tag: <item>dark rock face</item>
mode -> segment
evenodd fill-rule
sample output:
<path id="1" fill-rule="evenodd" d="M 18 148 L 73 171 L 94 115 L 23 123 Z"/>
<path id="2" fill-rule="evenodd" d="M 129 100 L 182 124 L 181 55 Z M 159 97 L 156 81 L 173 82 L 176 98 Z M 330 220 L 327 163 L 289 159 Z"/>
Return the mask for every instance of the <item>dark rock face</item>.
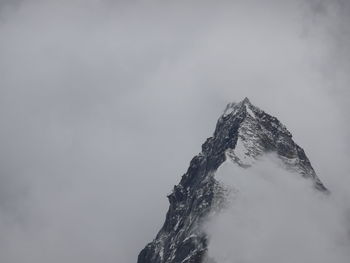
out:
<path id="1" fill-rule="evenodd" d="M 313 181 L 317 190 L 327 192 L 327 190 L 317 176 L 303 149 L 294 142 L 290 133 L 278 120 L 251 104 L 246 97 L 242 102 L 227 105 L 225 112 L 219 119 L 213 136 L 207 139 L 202 146 L 202 151 L 191 160 L 188 170 L 182 177 L 180 183 L 174 187 L 173 191 L 168 197 L 170 203 L 165 222 L 155 239 L 142 250 L 138 257 L 138 263 L 201 263 L 209 260 L 205 258 L 207 250 L 207 237 L 201 229 L 202 220 L 212 211 L 220 208 L 224 195 L 225 190 L 215 179 L 215 172 L 222 163 L 228 158 L 243 168 L 249 168 L 257 158 L 267 152 L 275 152 L 288 169 L 292 170 Z"/>

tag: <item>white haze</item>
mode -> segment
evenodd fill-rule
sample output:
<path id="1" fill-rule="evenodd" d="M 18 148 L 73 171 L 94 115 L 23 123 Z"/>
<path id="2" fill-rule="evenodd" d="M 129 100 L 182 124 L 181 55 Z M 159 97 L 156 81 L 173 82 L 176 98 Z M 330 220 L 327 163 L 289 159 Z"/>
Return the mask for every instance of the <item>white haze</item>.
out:
<path id="1" fill-rule="evenodd" d="M 344 263 L 348 262 L 350 255 L 350 206 L 342 201 L 343 196 L 337 192 L 329 196 L 316 191 L 313 187 L 311 180 L 306 180 L 298 174 L 286 171 L 275 156 L 269 156 L 258 162 L 252 169 L 243 169 L 227 160 L 219 169 L 216 174 L 216 178 L 231 191 L 227 206 L 224 211 L 214 216 L 206 225 L 206 230 L 210 238 L 209 249 L 209 257 L 220 263 L 278 262 L 291 263 L 297 262 L 304 263 L 315 262 L 324 263 L 331 262 Z"/>
<path id="2" fill-rule="evenodd" d="M 0 0 L 0 263 L 49 263 L 135 262 L 139 251 L 153 238 L 163 223 L 168 204 L 166 196 L 187 169 L 190 159 L 200 151 L 200 146 L 212 133 L 217 119 L 228 102 L 240 100 L 247 95 L 255 105 L 276 116 L 290 129 L 296 140 L 305 150 L 320 177 L 335 195 L 341 193 L 337 206 L 343 207 L 350 202 L 346 194 L 349 190 L 349 117 L 349 5 L 348 1 L 235 1 L 183 0 L 177 1 L 143 0 L 118 1 L 104 0 Z"/>

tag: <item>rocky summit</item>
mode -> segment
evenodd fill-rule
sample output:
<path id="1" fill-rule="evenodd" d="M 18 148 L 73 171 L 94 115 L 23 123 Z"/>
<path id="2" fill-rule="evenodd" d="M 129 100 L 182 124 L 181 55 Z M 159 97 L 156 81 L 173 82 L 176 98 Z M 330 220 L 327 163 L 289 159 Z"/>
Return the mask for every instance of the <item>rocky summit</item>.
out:
<path id="1" fill-rule="evenodd" d="M 182 177 L 180 183 L 174 187 L 173 191 L 168 197 L 170 204 L 164 224 L 153 241 L 148 244 L 140 253 L 138 257 L 138 263 L 199 263 L 211 261 L 205 257 L 208 245 L 208 238 L 201 228 L 202 222 L 211 211 L 219 209 L 225 196 L 225 189 L 215 178 L 215 172 L 225 160 L 229 159 L 240 167 L 249 169 L 260 156 L 273 151 L 283 163 L 286 169 L 294 171 L 303 177 L 312 181 L 316 190 L 327 193 L 328 191 L 316 174 L 303 149 L 293 141 L 292 135 L 278 119 L 266 113 L 251 103 L 247 97 L 240 102 L 228 104 L 224 112 L 219 118 L 213 136 L 207 139 L 202 146 L 202 151 L 191 160 L 188 170 Z"/>

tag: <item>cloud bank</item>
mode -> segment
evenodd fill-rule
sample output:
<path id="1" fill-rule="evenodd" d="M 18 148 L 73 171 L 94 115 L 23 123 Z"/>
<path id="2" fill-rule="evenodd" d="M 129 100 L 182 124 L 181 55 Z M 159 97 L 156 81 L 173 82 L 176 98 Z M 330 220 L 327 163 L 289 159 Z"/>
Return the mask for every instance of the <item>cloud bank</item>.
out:
<path id="1" fill-rule="evenodd" d="M 347 262 L 349 258 L 350 234 L 350 205 L 342 201 L 342 194 L 334 193 L 328 196 L 315 190 L 312 185 L 311 180 L 306 180 L 298 174 L 286 171 L 274 156 L 269 156 L 258 162 L 252 169 L 243 169 L 227 160 L 219 169 L 215 176 L 218 180 L 231 190 L 231 195 L 228 199 L 229 203 L 224 211 L 213 217 L 206 226 L 206 230 L 210 238 L 209 245 L 209 256 L 217 262 L 304 262 Z"/>

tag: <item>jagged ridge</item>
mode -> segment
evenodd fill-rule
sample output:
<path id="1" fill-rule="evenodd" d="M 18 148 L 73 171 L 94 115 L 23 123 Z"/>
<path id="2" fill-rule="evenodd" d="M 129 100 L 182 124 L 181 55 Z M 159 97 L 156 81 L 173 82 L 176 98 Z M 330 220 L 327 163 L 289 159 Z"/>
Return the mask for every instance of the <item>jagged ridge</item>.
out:
<path id="1" fill-rule="evenodd" d="M 202 146 L 202 151 L 191 160 L 188 170 L 182 177 L 180 183 L 174 187 L 173 191 L 168 197 L 170 203 L 165 222 L 155 239 L 142 250 L 138 257 L 138 263 L 199 263 L 203 262 L 207 249 L 207 238 L 201 229 L 201 222 L 212 209 L 219 209 L 225 190 L 214 178 L 215 172 L 224 161 L 229 158 L 238 165 L 245 168 L 249 168 L 257 158 L 267 152 L 276 152 L 287 168 L 296 171 L 304 177 L 313 180 L 316 190 L 327 192 L 326 188 L 317 176 L 303 149 L 294 142 L 291 134 L 278 119 L 268 114 L 251 104 L 247 97 L 241 102 L 228 104 L 223 114 L 218 120 L 214 134 Z"/>

